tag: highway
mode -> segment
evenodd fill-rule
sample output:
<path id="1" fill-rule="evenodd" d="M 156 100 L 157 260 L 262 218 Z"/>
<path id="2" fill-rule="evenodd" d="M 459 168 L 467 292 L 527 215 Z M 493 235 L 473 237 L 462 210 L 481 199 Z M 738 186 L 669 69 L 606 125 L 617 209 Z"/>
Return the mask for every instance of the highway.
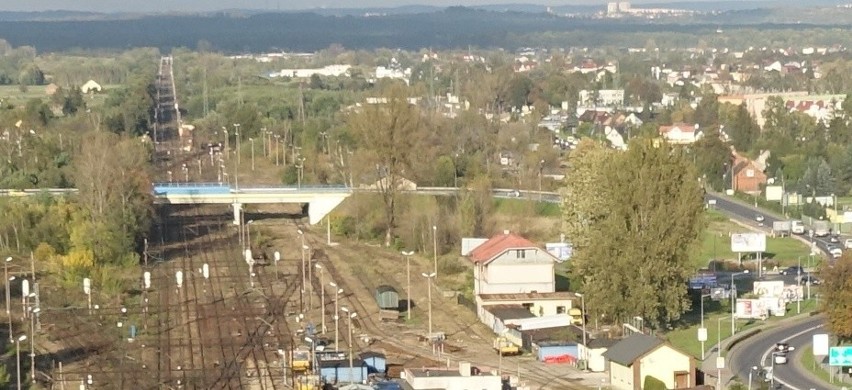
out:
<path id="1" fill-rule="evenodd" d="M 785 342 L 796 349 L 788 354 L 788 364 L 774 366 L 775 385 L 782 389 L 802 390 L 819 389 L 840 389 L 838 387 L 825 383 L 808 372 L 799 364 L 804 348 L 811 345 L 813 334 L 826 332 L 823 326 L 824 322 L 823 316 L 816 316 L 792 323 L 786 323 L 760 333 L 744 341 L 732 349 L 729 354 L 731 367 L 736 376 L 747 385 L 750 371 L 755 367 L 772 367 L 772 358 L 771 351 L 777 342 Z M 752 375 L 754 388 L 764 379 L 758 375 L 759 371 L 754 371 Z"/>

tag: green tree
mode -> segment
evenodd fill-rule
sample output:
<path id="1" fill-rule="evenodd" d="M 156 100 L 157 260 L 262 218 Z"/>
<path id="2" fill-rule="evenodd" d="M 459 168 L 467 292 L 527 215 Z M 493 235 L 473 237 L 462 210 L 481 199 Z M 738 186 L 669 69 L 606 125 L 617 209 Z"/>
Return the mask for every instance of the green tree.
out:
<path id="1" fill-rule="evenodd" d="M 564 232 L 575 248 L 574 271 L 583 282 L 582 290 L 586 295 L 588 304 L 607 320 L 615 322 L 631 316 L 641 316 L 653 326 L 660 326 L 678 319 L 689 308 L 687 281 L 693 270 L 689 263 L 690 250 L 696 243 L 702 228 L 703 192 L 692 164 L 681 150 L 664 143 L 659 145 L 646 139 L 637 139 L 630 143 L 626 153 L 590 150 L 573 159 L 564 197 Z"/>
<path id="2" fill-rule="evenodd" d="M 655 377 L 650 375 L 646 375 L 643 384 L 642 389 L 647 390 L 667 390 L 665 383 Z"/>
<path id="3" fill-rule="evenodd" d="M 725 182 L 723 178 L 727 171 L 726 164 L 731 164 L 731 152 L 728 146 L 720 140 L 719 133 L 714 128 L 707 131 L 706 135 L 692 145 L 692 152 L 694 155 L 695 166 L 699 175 L 705 183 L 715 190 L 719 191 L 725 188 Z"/>
<path id="4" fill-rule="evenodd" d="M 403 184 L 406 172 L 410 170 L 416 158 L 419 141 L 424 135 L 425 128 L 420 112 L 416 106 L 409 103 L 407 88 L 398 84 L 393 84 L 382 95 L 387 99 L 387 103 L 367 104 L 347 117 L 347 124 L 358 148 L 356 152 L 362 175 L 370 185 L 375 185 L 382 199 L 385 219 L 385 246 L 390 246 L 393 242 L 396 219 L 397 198 Z"/>
<path id="5" fill-rule="evenodd" d="M 836 262 L 833 267 L 820 273 L 824 280 L 821 286 L 822 293 L 825 298 L 821 300 L 822 308 L 827 317 L 827 322 L 830 330 L 842 343 L 852 341 L 852 253 L 846 252 Z"/>

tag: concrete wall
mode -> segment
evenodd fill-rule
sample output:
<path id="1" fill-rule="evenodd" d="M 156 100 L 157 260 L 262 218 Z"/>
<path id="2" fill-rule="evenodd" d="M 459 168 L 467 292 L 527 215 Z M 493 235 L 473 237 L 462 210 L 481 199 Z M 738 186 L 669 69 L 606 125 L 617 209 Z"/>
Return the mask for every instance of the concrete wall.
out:
<path id="1" fill-rule="evenodd" d="M 611 388 L 617 390 L 634 390 L 634 386 L 633 379 L 634 381 L 633 368 L 631 367 L 626 367 L 614 362 L 610 364 L 610 378 Z"/>
<path id="2" fill-rule="evenodd" d="M 640 364 L 641 369 L 640 376 L 643 381 L 645 376 L 650 375 L 664 382 L 668 389 L 675 389 L 675 372 L 682 371 L 689 372 L 691 378 L 690 382 L 694 383 L 694 374 L 692 371 L 691 358 L 681 353 L 666 345 L 663 345 L 641 359 Z"/>
<path id="3" fill-rule="evenodd" d="M 502 388 L 500 376 L 491 375 L 480 375 L 476 376 L 455 376 L 451 377 L 447 376 L 443 376 L 427 377 L 423 376 L 405 379 L 414 390 L 427 390 L 435 389 L 458 390 L 498 390 Z"/>

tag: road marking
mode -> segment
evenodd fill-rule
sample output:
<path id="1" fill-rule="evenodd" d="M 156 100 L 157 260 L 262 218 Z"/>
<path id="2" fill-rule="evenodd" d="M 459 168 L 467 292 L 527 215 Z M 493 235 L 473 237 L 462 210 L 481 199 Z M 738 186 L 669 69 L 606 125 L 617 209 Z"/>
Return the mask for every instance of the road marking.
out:
<path id="1" fill-rule="evenodd" d="M 824 323 L 816 326 L 811 327 L 797 333 L 789 336 L 779 341 L 779 343 L 783 343 L 807 333 L 820 328 L 824 327 Z M 800 389 L 789 384 L 789 383 L 778 378 L 773 369 L 772 375 L 774 381 L 783 385 L 792 390 L 802 390 Z M 764 364 L 767 358 L 775 347 L 774 345 L 769 349 L 762 355 L 760 363 L 763 368 L 767 368 Z"/>

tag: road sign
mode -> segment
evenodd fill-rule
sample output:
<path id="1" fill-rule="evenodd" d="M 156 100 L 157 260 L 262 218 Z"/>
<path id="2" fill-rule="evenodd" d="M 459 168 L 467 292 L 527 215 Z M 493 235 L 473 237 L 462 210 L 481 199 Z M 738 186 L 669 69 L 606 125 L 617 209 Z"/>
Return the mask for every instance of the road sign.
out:
<path id="1" fill-rule="evenodd" d="M 716 358 L 716 368 L 719 369 L 724 369 L 725 367 L 725 358 L 722 356 L 720 356 Z"/>
<path id="2" fill-rule="evenodd" d="M 828 334 L 814 334 L 813 337 L 813 348 L 812 348 L 814 356 L 825 356 L 829 355 L 829 339 Z"/>
<path id="3" fill-rule="evenodd" d="M 705 328 L 701 327 L 703 328 L 698 328 L 698 341 L 703 342 L 708 340 L 708 335 L 707 328 Z"/>
<path id="4" fill-rule="evenodd" d="M 842 346 L 840 347 L 831 347 L 829 350 L 829 366 L 852 366 L 852 346 Z"/>

